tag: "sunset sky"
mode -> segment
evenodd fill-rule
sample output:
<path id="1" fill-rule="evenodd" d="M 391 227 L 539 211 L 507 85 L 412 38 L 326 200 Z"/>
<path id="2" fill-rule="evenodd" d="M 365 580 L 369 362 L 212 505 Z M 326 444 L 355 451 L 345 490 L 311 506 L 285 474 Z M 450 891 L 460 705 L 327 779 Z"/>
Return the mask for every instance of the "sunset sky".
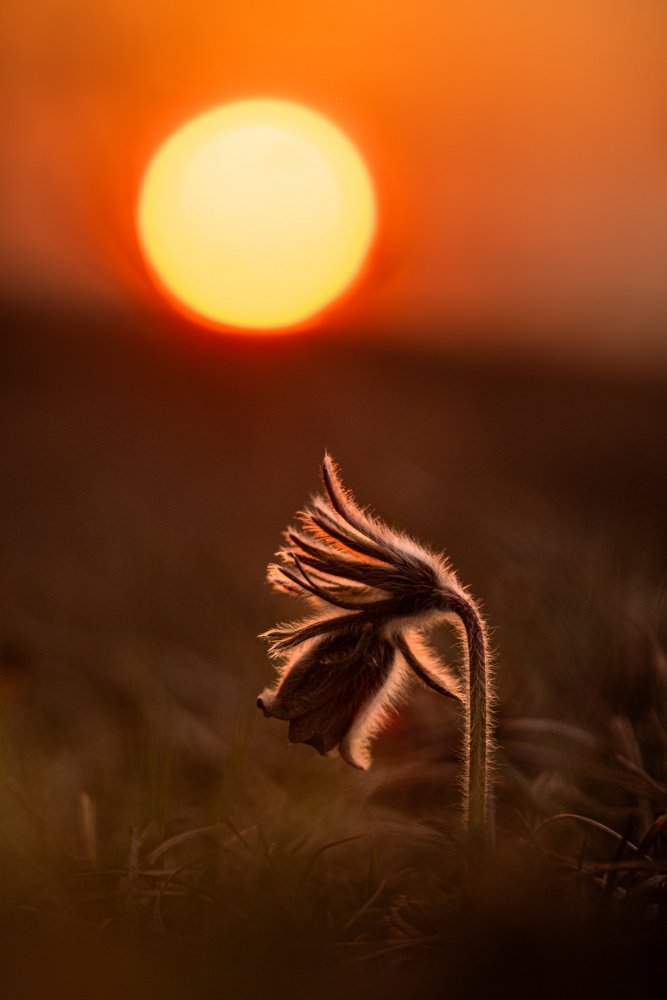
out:
<path id="1" fill-rule="evenodd" d="M 367 280 L 339 321 L 343 324 L 414 333 L 445 341 L 453 336 L 562 344 L 573 350 L 667 364 L 667 6 L 654 0 L 418 0 L 321 0 L 96 0 L 13 0 L 1 14 L 2 53 L 0 291 L 4 298 L 140 304 L 155 300 L 138 254 L 132 215 L 141 174 L 152 152 L 175 128 L 202 111 L 238 98 L 265 96 L 292 99 L 322 112 L 344 129 L 363 153 L 377 184 L 380 207 L 380 236 Z"/>

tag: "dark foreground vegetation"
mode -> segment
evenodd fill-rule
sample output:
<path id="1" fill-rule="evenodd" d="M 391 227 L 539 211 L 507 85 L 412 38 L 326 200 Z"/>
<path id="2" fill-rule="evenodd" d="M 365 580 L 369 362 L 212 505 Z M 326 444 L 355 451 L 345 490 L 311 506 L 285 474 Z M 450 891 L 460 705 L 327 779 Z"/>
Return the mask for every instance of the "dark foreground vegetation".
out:
<path id="1" fill-rule="evenodd" d="M 317 338 L 245 344 L 119 317 L 57 316 L 5 309 L 0 394 L 0 978 L 3 995 L 13 998 L 356 997 L 549 998 L 662 996 L 667 968 L 667 643 L 667 383 L 420 355 Z M 257 634 L 295 614 L 291 599 L 274 595 L 261 583 L 281 530 L 311 490 L 325 446 L 340 462 L 359 500 L 373 499 L 384 519 L 445 550 L 486 609 L 497 659 L 497 848 L 489 857 L 469 856 L 459 825 L 458 751 L 462 722 L 456 705 L 420 688 L 376 743 L 373 768 L 364 774 L 302 746 L 287 747 L 285 725 L 262 717 L 254 701 L 273 673 Z M 442 652 L 455 658 L 457 645 L 443 633 Z"/>

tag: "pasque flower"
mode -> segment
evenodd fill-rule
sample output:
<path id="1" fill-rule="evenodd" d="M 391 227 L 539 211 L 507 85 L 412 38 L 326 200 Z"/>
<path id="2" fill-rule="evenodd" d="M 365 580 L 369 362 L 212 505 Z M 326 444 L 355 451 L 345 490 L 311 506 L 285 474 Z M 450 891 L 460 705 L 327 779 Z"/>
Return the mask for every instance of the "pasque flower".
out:
<path id="1" fill-rule="evenodd" d="M 470 826 L 484 822 L 487 794 L 487 653 L 485 628 L 479 611 L 443 556 L 434 554 L 405 535 L 397 533 L 361 509 L 343 488 L 333 461 L 326 455 L 322 472 L 327 497 L 316 496 L 301 515 L 302 530 L 290 528 L 285 534 L 287 545 L 278 552 L 281 563 L 268 566 L 268 580 L 278 589 L 309 598 L 317 614 L 301 622 L 276 627 L 262 636 L 271 643 L 271 654 L 280 662 L 278 683 L 260 694 L 258 704 L 266 715 L 289 722 L 289 741 L 311 744 L 323 755 L 338 746 L 344 761 L 363 770 L 370 765 L 369 743 L 386 722 L 392 708 L 405 697 L 410 678 L 415 676 L 434 690 L 467 705 L 466 775 Z M 446 619 L 463 628 L 466 653 L 464 684 L 426 644 L 423 632 Z"/>

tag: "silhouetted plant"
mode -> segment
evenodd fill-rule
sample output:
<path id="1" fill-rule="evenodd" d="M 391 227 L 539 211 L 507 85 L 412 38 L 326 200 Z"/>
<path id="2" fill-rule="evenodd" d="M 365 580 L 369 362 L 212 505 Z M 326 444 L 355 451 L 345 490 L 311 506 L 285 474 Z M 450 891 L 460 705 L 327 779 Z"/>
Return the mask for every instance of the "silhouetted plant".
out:
<path id="1" fill-rule="evenodd" d="M 322 473 L 327 497 L 315 497 L 301 516 L 304 530 L 290 529 L 285 533 L 287 545 L 278 552 L 282 565 L 270 564 L 267 578 L 277 589 L 308 597 L 318 614 L 303 621 L 276 627 L 263 635 L 271 644 L 271 655 L 279 660 L 277 685 L 262 692 L 257 701 L 266 716 L 289 721 L 289 741 L 311 744 L 323 755 L 337 746 L 344 761 L 363 770 L 370 765 L 369 741 L 383 728 L 391 709 L 404 698 L 412 674 L 436 691 L 465 704 L 466 736 L 464 747 L 464 805 L 471 839 L 480 845 L 490 840 L 491 762 L 489 657 L 485 623 L 476 604 L 458 580 L 447 560 L 361 510 L 342 486 L 332 459 L 325 455 Z M 465 648 L 463 683 L 426 644 L 422 634 L 444 620 L 458 628 Z"/>

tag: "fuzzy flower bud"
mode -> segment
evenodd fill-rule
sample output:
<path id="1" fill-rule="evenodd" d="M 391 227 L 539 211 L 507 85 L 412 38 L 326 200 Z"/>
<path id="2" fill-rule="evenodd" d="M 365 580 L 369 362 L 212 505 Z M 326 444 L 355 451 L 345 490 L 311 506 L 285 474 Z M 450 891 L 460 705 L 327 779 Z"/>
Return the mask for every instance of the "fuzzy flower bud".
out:
<path id="1" fill-rule="evenodd" d="M 278 553 L 281 563 L 269 565 L 268 579 L 277 589 L 308 597 L 318 613 L 302 622 L 277 627 L 262 636 L 271 643 L 271 654 L 280 661 L 278 683 L 260 694 L 257 705 L 269 716 L 289 722 L 289 741 L 312 744 L 322 755 L 338 746 L 341 755 L 350 765 L 364 769 L 370 765 L 369 743 L 385 724 L 393 708 L 405 698 L 411 677 L 416 677 L 437 692 L 461 702 L 461 682 L 426 644 L 422 632 L 452 617 L 465 628 L 476 608 L 445 559 L 365 513 L 342 487 L 334 462 L 327 455 L 322 466 L 326 497 L 316 496 L 301 516 L 303 529 L 289 529 L 285 534 L 287 545 Z"/>

